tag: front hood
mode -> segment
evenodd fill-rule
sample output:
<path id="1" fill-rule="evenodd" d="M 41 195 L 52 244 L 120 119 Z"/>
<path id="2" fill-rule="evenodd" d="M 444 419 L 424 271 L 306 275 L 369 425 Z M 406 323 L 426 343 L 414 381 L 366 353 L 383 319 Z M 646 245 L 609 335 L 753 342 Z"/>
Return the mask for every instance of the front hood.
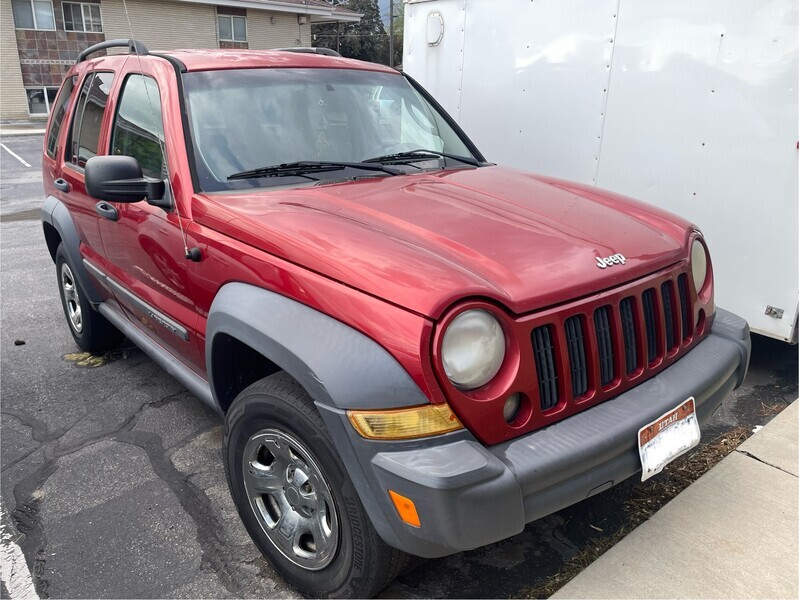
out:
<path id="1" fill-rule="evenodd" d="M 375 296 L 428 317 L 437 318 L 449 305 L 464 297 L 486 297 L 502 303 L 515 313 L 524 313 L 594 293 L 648 274 L 685 258 L 689 223 L 659 209 L 594 188 L 499 167 L 482 168 L 377 178 L 338 184 L 286 189 L 273 189 L 194 196 L 193 218 L 201 224 Z M 596 259 L 621 253 L 627 262 L 600 269 Z"/>

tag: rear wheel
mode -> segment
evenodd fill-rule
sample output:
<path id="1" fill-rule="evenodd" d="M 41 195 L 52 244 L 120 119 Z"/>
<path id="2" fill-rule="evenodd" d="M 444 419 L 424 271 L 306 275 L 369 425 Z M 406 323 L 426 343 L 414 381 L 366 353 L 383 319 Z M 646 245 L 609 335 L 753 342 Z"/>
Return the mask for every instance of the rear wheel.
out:
<path id="1" fill-rule="evenodd" d="M 81 349 L 91 353 L 98 353 L 106 351 L 119 345 L 124 337 L 119 331 L 98 312 L 92 308 L 75 274 L 74 265 L 70 264 L 69 259 L 62 243 L 58 247 L 56 254 L 56 269 L 60 295 L 65 316 L 74 340 Z"/>
<path id="2" fill-rule="evenodd" d="M 341 461 L 327 434 L 322 420 L 311 399 L 300 385 L 286 373 L 281 372 L 255 383 L 240 394 L 227 413 L 225 427 L 225 451 L 229 485 L 243 523 L 261 552 L 288 582 L 304 594 L 315 597 L 370 597 L 378 593 L 399 574 L 406 563 L 406 555 L 384 543 L 373 527 Z"/>

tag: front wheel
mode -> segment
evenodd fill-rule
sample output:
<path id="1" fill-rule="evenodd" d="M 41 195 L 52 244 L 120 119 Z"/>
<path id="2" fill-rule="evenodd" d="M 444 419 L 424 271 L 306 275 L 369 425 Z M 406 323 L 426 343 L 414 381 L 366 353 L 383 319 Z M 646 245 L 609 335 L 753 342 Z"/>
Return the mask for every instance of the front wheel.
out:
<path id="1" fill-rule="evenodd" d="M 385 544 L 374 529 L 341 461 L 326 432 L 324 424 L 311 399 L 300 385 L 286 373 L 281 372 L 256 382 L 239 395 L 227 413 L 225 425 L 225 458 L 230 489 L 245 527 L 262 553 L 287 581 L 304 594 L 314 597 L 370 597 L 378 593 L 399 574 L 406 561 L 405 554 Z"/>

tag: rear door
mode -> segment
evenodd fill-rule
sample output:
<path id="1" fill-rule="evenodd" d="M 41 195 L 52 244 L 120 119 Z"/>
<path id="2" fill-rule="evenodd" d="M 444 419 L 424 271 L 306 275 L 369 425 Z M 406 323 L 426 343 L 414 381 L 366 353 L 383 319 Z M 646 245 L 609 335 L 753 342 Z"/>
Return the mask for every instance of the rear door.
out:
<path id="1" fill-rule="evenodd" d="M 46 132 L 43 161 L 43 182 L 47 195 L 59 195 L 63 191 L 55 187 L 55 183 L 62 175 L 62 171 L 63 145 L 62 136 L 68 128 L 69 123 L 67 119 L 74 103 L 74 99 L 79 94 L 75 89 L 78 79 L 78 75 L 70 75 L 64 80 L 52 109 Z"/>
<path id="2" fill-rule="evenodd" d="M 97 264 L 104 264 L 104 254 L 98 227 L 98 218 L 94 208 L 97 202 L 86 193 L 84 174 L 84 168 L 87 160 L 98 153 L 102 134 L 106 126 L 106 110 L 115 75 L 112 71 L 90 72 L 86 73 L 80 83 L 75 106 L 63 150 L 60 154 L 54 183 L 57 197 L 68 206 L 82 243 L 81 250 L 82 254 Z"/>

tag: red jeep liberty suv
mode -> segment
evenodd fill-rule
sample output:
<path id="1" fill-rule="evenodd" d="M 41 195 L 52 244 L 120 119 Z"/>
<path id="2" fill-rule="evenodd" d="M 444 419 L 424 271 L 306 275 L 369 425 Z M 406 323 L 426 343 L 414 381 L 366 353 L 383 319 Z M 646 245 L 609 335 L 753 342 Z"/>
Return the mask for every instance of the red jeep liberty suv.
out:
<path id="1" fill-rule="evenodd" d="M 151 52 L 134 40 L 111 40 L 85 50 L 71 68 L 56 99 L 45 138 L 43 225 L 69 327 L 78 345 L 90 353 L 108 350 L 126 337 L 225 419 L 224 438 L 229 487 L 245 527 L 263 554 L 293 586 L 309 596 L 368 596 L 378 593 L 402 569 L 408 556 L 438 557 L 502 540 L 521 532 L 527 523 L 609 488 L 639 471 L 645 479 L 697 443 L 702 426 L 746 375 L 750 351 L 747 323 L 714 305 L 712 266 L 703 236 L 694 225 L 659 209 L 591 187 L 489 164 L 459 127 L 414 80 L 390 68 L 341 58 L 328 50 Z M 88 57 L 114 45 L 128 47 L 128 54 Z"/>

